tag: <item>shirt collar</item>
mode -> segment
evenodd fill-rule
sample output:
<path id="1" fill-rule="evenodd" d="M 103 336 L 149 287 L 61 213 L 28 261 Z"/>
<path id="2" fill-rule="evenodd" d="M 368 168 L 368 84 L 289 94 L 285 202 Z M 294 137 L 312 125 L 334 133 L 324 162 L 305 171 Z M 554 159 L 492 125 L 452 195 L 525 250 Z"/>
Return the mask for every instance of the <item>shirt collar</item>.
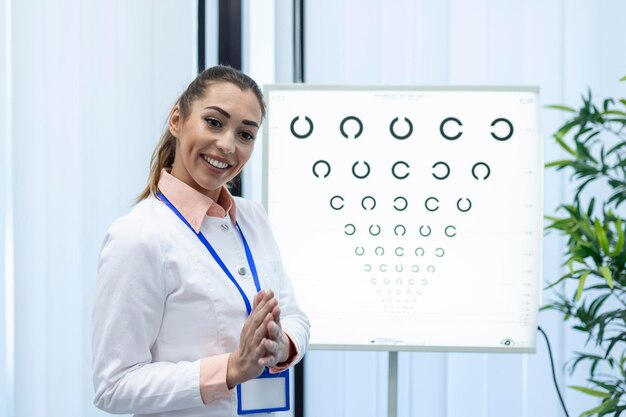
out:
<path id="1" fill-rule="evenodd" d="M 172 175 L 164 168 L 161 172 L 158 188 L 189 223 L 198 234 L 205 216 L 223 218 L 228 213 L 233 224 L 236 224 L 236 208 L 234 199 L 226 187 L 222 186 L 217 202 L 206 196 Z"/>

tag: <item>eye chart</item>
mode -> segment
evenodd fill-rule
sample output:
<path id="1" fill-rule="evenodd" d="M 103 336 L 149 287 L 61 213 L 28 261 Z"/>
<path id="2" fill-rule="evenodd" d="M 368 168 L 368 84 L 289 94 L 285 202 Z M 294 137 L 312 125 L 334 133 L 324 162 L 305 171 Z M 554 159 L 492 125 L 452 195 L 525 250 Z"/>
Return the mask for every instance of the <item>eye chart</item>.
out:
<path id="1" fill-rule="evenodd" d="M 542 196 L 543 156 L 538 124 L 538 88 L 480 88 L 342 87 L 299 85 L 273 85 L 265 88 L 269 114 L 265 123 L 265 202 L 282 254 L 284 264 L 291 277 L 300 304 L 311 320 L 311 349 L 489 351 L 534 352 L 542 278 Z"/>

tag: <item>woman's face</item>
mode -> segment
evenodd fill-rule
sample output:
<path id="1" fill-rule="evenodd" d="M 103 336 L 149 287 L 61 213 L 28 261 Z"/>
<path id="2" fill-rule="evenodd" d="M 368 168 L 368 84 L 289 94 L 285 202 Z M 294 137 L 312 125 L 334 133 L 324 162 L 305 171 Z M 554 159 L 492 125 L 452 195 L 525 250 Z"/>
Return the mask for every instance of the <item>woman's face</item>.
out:
<path id="1" fill-rule="evenodd" d="M 250 90 L 243 91 L 235 85 L 225 81 L 209 85 L 204 96 L 193 103 L 188 117 L 183 122 L 178 105 L 173 109 L 169 121 L 170 132 L 177 138 L 175 158 L 171 174 L 216 201 L 221 187 L 237 175 L 251 156 L 256 136 L 260 126 L 262 115 L 260 104 L 255 94 Z"/>

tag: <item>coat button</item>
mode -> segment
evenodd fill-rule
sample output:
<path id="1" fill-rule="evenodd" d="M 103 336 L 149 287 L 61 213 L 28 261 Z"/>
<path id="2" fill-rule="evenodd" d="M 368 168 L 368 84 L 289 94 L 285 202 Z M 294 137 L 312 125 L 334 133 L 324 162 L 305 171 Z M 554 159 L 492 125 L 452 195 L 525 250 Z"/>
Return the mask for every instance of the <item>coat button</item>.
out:
<path id="1" fill-rule="evenodd" d="M 228 224 L 222 223 L 224 224 L 220 224 L 222 225 L 220 226 L 222 230 L 227 231 L 228 231 L 230 227 L 229 226 Z"/>
<path id="2" fill-rule="evenodd" d="M 243 276 L 246 275 L 247 271 L 247 269 L 243 266 L 238 269 L 238 271 L 239 275 Z"/>

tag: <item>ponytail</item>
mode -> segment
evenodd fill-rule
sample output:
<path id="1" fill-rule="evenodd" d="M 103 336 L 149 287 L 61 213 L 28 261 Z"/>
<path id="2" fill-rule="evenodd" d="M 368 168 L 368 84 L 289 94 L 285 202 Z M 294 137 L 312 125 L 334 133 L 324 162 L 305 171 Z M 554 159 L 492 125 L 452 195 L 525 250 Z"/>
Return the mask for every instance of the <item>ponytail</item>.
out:
<path id="1" fill-rule="evenodd" d="M 166 127 L 156 148 L 152 156 L 150 166 L 150 172 L 147 186 L 139 196 L 137 197 L 136 202 L 143 200 L 152 195 L 156 196 L 158 192 L 158 182 L 159 184 L 162 169 L 171 167 L 173 164 L 175 156 L 176 144 L 176 139 L 169 130 L 168 127 Z"/>

